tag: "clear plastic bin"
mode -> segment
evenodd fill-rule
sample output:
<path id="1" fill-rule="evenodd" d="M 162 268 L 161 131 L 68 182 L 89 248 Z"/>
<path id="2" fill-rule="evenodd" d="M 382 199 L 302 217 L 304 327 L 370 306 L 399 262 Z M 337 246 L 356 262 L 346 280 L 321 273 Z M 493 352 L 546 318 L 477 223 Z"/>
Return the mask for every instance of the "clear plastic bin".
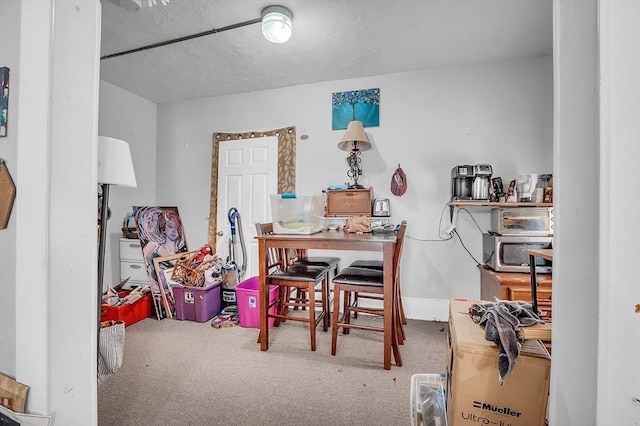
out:
<path id="1" fill-rule="evenodd" d="M 412 426 L 447 426 L 446 406 L 445 393 L 443 385 L 444 377 L 439 374 L 414 374 L 411 379 L 410 405 Z"/>
<path id="2" fill-rule="evenodd" d="M 319 232 L 323 229 L 324 206 L 324 197 L 320 195 L 273 194 L 270 194 L 273 226 L 274 233 L 279 234 L 311 234 Z"/>

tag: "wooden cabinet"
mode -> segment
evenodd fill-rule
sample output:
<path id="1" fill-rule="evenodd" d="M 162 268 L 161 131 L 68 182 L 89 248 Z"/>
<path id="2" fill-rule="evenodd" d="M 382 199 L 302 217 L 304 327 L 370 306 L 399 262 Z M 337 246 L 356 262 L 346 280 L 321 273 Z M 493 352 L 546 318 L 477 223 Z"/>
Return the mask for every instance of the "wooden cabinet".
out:
<path id="1" fill-rule="evenodd" d="M 367 188 L 364 189 L 330 190 L 326 192 L 326 208 L 325 217 L 342 217 L 363 215 L 371 217 L 373 188 Z"/>
<path id="2" fill-rule="evenodd" d="M 149 285 L 149 280 L 145 262 L 144 261 L 140 241 L 135 239 L 120 238 L 120 279 L 123 280 L 129 277 L 129 280 L 123 288 L 128 289 L 143 285 Z"/>
<path id="3" fill-rule="evenodd" d="M 494 301 L 495 297 L 502 300 L 531 302 L 531 278 L 529 273 L 499 272 L 494 271 L 486 266 L 479 266 L 481 277 L 481 300 L 490 301 Z M 539 285 L 537 289 L 538 295 L 538 307 L 542 313 L 542 319 L 550 319 L 552 312 L 552 274 L 537 274 L 537 280 Z"/>

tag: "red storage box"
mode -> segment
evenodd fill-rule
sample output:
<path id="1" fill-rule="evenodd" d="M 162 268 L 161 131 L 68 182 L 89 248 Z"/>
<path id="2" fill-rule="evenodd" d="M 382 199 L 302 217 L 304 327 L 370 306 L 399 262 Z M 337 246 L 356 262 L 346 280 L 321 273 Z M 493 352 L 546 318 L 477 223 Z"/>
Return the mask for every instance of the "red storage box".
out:
<path id="1" fill-rule="evenodd" d="M 147 294 L 131 304 L 125 304 L 118 306 L 101 305 L 101 321 L 121 320 L 125 323 L 125 327 L 129 326 L 151 316 L 152 310 L 151 295 Z M 119 292 L 119 297 L 126 297 L 129 291 L 123 291 Z"/>

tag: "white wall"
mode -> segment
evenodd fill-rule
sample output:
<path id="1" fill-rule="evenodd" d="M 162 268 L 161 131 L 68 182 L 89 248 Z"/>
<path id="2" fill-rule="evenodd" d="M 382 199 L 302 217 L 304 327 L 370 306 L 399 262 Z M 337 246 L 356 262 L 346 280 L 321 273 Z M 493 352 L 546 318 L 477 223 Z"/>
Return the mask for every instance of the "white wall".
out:
<path id="1" fill-rule="evenodd" d="M 629 171 L 634 170 L 640 157 L 640 79 L 640 53 L 635 44 L 640 38 L 640 2 L 617 1 L 599 2 L 599 33 L 601 83 L 600 136 L 600 236 L 599 270 L 600 285 L 598 297 L 599 320 L 598 339 L 598 364 L 605 366 L 598 369 L 597 402 L 597 424 L 606 424 L 613 418 L 621 424 L 640 424 L 640 317 L 635 307 L 640 301 L 640 288 L 637 284 L 637 278 L 640 274 L 640 262 L 629 262 L 629 259 L 638 259 L 640 252 L 640 222 L 628 219 L 628 212 L 640 212 L 640 187 L 636 179 L 630 178 Z"/>
<path id="2" fill-rule="evenodd" d="M 366 128 L 374 149 L 363 152 L 364 185 L 372 185 L 376 197 L 390 197 L 393 220 L 407 219 L 409 224 L 402 263 L 403 296 L 409 303 L 408 316 L 415 318 L 447 320 L 447 300 L 452 297 L 479 298 L 479 274 L 475 263 L 457 241 L 437 242 L 440 217 L 450 196 L 450 169 L 459 164 L 491 163 L 496 176 L 501 176 L 506 183 L 521 173 L 550 173 L 552 169 L 552 119 L 553 93 L 551 56 L 313 84 L 225 97 L 197 99 L 158 105 L 157 204 L 179 206 L 189 246 L 195 248 L 207 241 L 211 160 L 211 136 L 213 132 L 235 132 L 272 129 L 292 125 L 297 127 L 297 193 L 318 194 L 329 185 L 347 181 L 345 155 L 336 145 L 345 131 L 331 131 L 331 93 L 340 91 L 378 87 L 381 91 L 380 127 Z M 481 260 L 481 234 L 467 215 L 460 213 L 459 232 L 475 259 Z M 399 163 L 408 176 L 408 191 L 401 199 L 390 194 L 390 177 Z M 486 231 L 488 224 L 488 210 L 471 210 Z M 445 302 L 433 311 L 428 303 L 435 298 Z M 345 264 L 350 260 L 349 253 L 340 252 Z M 448 221 L 448 208 L 444 214 L 444 230 Z M 299 140 L 301 134 L 310 135 L 308 140 Z"/>
<path id="3" fill-rule="evenodd" d="M 17 130 L 18 92 L 13 89 L 18 87 L 20 74 L 19 61 L 19 51 L 20 5 L 16 2 L 0 2 L 0 38 L 4 47 L 0 50 L 0 67 L 10 67 L 10 84 L 9 107 L 7 136 L 0 139 L 0 158 L 4 159 L 15 183 L 17 186 Z M 16 241 L 16 210 L 14 207 L 6 229 L 0 230 L 0 295 L 0 353 L 0 372 L 14 377 L 16 373 L 15 357 L 16 337 L 15 321 L 16 309 L 15 301 L 16 293 L 15 281 L 16 267 L 15 245 Z"/>
<path id="4" fill-rule="evenodd" d="M 3 156 L 7 157 L 18 190 L 9 229 L 1 231 L 2 267 L 0 286 L 3 301 L 0 315 L 1 369 L 30 387 L 26 409 L 31 413 L 50 414 L 59 425 L 84 425 L 96 423 L 97 403 L 96 380 L 97 339 L 96 236 L 96 206 L 98 63 L 100 24 L 100 5 L 98 1 L 79 1 L 56 0 L 49 2 L 0 2 L 0 15 L 3 46 L 0 61 L 11 68 L 9 127 L 10 137 L 0 141 Z"/>
<path id="5" fill-rule="evenodd" d="M 555 218 L 554 279 L 553 300 L 554 304 L 553 355 L 550 392 L 551 397 L 549 417 L 551 425 L 579 425 L 596 424 L 597 350 L 599 313 L 598 306 L 598 268 L 599 238 L 598 207 L 601 202 L 599 191 L 600 178 L 598 124 L 597 9 L 595 0 L 579 2 L 554 2 L 554 50 L 556 57 L 554 68 L 555 99 L 554 160 L 554 206 Z"/>
<path id="6" fill-rule="evenodd" d="M 108 222 L 107 235 L 107 243 L 105 249 L 105 264 L 104 287 L 118 282 L 120 277 L 119 268 L 119 240 L 122 236 L 121 226 L 125 215 L 132 212 L 132 206 L 155 205 L 156 193 L 156 104 L 101 80 L 100 84 L 99 117 L 99 135 L 112 137 L 123 140 L 129 143 L 138 188 L 124 188 L 116 186 L 111 186 L 110 193 L 109 206 L 111 210 L 111 218 Z"/>

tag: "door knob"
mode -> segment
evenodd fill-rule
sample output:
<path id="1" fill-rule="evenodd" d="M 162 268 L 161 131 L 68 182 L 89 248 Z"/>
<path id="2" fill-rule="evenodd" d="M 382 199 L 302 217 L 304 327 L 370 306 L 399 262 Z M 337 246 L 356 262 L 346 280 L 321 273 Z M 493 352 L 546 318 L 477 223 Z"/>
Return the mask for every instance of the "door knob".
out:
<path id="1" fill-rule="evenodd" d="M 217 231 L 216 235 L 219 237 L 223 236 L 224 234 L 224 232 L 222 231 Z"/>

